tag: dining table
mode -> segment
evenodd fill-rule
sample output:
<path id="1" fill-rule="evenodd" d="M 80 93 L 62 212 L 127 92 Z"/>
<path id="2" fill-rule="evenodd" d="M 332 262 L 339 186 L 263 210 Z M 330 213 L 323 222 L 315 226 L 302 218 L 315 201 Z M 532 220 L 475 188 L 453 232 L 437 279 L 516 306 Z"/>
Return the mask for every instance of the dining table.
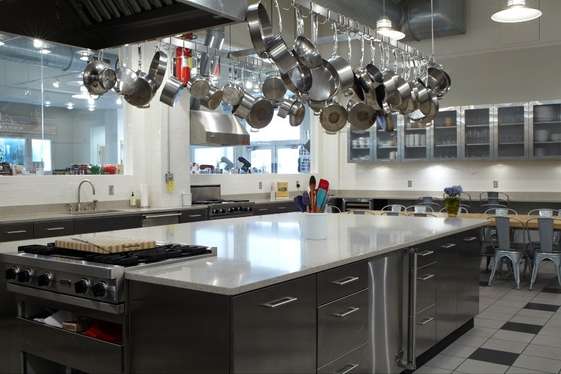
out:
<path id="1" fill-rule="evenodd" d="M 526 229 L 534 230 L 538 228 L 538 220 L 539 216 L 535 215 L 518 214 L 520 215 L 510 214 L 506 216 L 510 218 L 510 226 L 514 229 Z M 462 213 L 455 216 L 468 219 L 484 219 L 488 220 L 488 226 L 495 226 L 495 215 L 482 213 Z M 398 215 L 409 216 L 416 216 L 420 218 L 429 217 L 449 217 L 448 213 L 433 212 L 429 212 L 422 214 L 411 212 L 402 212 Z M 374 210 L 361 210 L 358 209 L 349 211 L 352 214 L 366 214 L 378 216 L 392 214 L 388 211 Z M 561 230 L 561 217 L 553 216 L 554 230 Z"/>

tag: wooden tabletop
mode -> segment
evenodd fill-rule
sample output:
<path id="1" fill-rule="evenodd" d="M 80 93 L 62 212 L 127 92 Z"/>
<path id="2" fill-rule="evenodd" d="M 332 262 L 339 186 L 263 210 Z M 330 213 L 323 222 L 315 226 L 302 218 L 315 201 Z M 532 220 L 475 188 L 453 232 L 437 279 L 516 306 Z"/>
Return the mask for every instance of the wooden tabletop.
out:
<path id="1" fill-rule="evenodd" d="M 525 215 L 507 215 L 511 218 L 510 223 L 512 228 L 523 228 L 527 227 L 531 229 L 537 229 L 538 224 L 537 221 L 538 216 L 534 215 L 533 216 Z M 489 225 L 494 225 L 494 216 L 489 214 L 479 213 L 462 213 L 457 216 L 461 218 L 472 219 L 489 219 Z M 379 216 L 383 213 L 389 213 L 376 210 L 354 210 L 363 214 L 367 214 Z M 554 217 L 554 228 L 560 230 L 561 230 L 561 217 Z M 428 213 L 427 211 L 428 216 L 447 217 L 447 213 Z M 410 216 L 414 216 L 413 212 L 403 212 L 399 215 Z"/>

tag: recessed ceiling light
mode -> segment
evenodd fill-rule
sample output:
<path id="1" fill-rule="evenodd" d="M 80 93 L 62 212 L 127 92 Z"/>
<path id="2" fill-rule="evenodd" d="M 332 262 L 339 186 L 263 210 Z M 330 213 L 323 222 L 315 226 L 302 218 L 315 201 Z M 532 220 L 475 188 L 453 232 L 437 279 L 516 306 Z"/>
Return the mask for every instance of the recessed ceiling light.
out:
<path id="1" fill-rule="evenodd" d="M 44 102 L 45 107 L 50 107 L 51 105 L 51 101 L 48 101 L 48 100 Z"/>
<path id="2" fill-rule="evenodd" d="M 89 61 L 90 57 L 93 53 L 91 50 L 80 50 L 77 52 L 80 56 L 79 59 L 86 62 Z"/>
<path id="3" fill-rule="evenodd" d="M 60 81 L 56 80 L 52 83 L 52 86 L 55 88 L 60 88 Z"/>
<path id="4" fill-rule="evenodd" d="M 493 14 L 491 17 L 492 20 L 499 23 L 515 23 L 526 22 L 534 20 L 540 18 L 542 15 L 542 11 L 538 9 L 527 7 L 525 0 L 508 0 L 506 8 Z"/>
<path id="5" fill-rule="evenodd" d="M 51 50 L 47 49 L 40 49 L 39 53 L 45 55 L 50 54 L 51 52 Z"/>
<path id="6" fill-rule="evenodd" d="M 0 46 L 2 46 L 6 44 L 4 42 L 0 40 Z"/>
<path id="7" fill-rule="evenodd" d="M 377 21 L 376 25 L 376 29 L 377 33 L 381 35 L 389 38 L 393 40 L 399 40 L 404 39 L 406 35 L 402 32 L 398 30 L 394 29 L 391 21 L 388 17 L 384 17 Z"/>
<path id="8" fill-rule="evenodd" d="M 95 106 L 90 106 L 89 105 L 88 110 L 91 112 L 95 111 Z"/>
<path id="9" fill-rule="evenodd" d="M 74 108 L 74 104 L 72 102 L 68 102 L 67 104 L 66 102 L 66 107 L 68 110 L 72 110 Z"/>
<path id="10" fill-rule="evenodd" d="M 37 49 L 41 49 L 45 47 L 45 43 L 40 39 L 33 39 L 33 47 Z"/>

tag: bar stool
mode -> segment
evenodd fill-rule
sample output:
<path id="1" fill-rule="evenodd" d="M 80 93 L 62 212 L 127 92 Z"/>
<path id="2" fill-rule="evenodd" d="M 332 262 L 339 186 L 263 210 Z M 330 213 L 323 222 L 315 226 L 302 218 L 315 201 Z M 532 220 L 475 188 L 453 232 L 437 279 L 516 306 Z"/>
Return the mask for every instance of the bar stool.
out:
<path id="1" fill-rule="evenodd" d="M 533 209 L 528 212 L 528 215 L 531 216 L 550 217 L 551 217 L 555 216 L 557 212 L 555 210 L 547 208 L 540 208 L 538 209 Z"/>
<path id="2" fill-rule="evenodd" d="M 496 274 L 497 269 L 502 263 L 502 261 L 507 260 L 511 262 L 515 284 L 517 289 L 520 289 L 520 280 L 521 276 L 520 269 L 520 264 L 523 258 L 525 247 L 526 247 L 524 243 L 514 243 L 513 240 L 511 226 L 511 220 L 519 222 L 522 226 L 524 226 L 523 222 L 515 218 L 504 216 L 495 216 L 496 238 L 494 260 L 492 266 L 491 274 L 488 283 L 491 288 Z"/>
<path id="3" fill-rule="evenodd" d="M 532 290 L 536 282 L 540 266 L 545 261 L 550 261 L 554 263 L 556 270 L 559 285 L 561 286 L 561 250 L 559 244 L 559 235 L 555 235 L 560 231 L 555 229 L 555 223 L 561 224 L 561 219 L 555 219 L 551 217 L 536 217 L 528 220 L 526 224 L 526 230 L 528 234 L 528 239 L 531 250 L 532 264 L 532 273 L 529 290 Z M 531 222 L 537 222 L 538 226 L 539 242 L 535 242 L 531 240 L 530 229 L 529 227 Z"/>

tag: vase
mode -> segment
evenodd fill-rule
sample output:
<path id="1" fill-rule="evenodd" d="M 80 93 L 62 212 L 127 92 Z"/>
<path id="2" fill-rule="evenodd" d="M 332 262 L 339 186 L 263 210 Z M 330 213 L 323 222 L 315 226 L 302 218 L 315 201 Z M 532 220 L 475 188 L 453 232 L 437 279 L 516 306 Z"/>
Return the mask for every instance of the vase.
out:
<path id="1" fill-rule="evenodd" d="M 458 197 L 448 197 L 444 199 L 444 204 L 449 217 L 456 217 L 458 214 L 460 207 L 460 198 Z"/>

